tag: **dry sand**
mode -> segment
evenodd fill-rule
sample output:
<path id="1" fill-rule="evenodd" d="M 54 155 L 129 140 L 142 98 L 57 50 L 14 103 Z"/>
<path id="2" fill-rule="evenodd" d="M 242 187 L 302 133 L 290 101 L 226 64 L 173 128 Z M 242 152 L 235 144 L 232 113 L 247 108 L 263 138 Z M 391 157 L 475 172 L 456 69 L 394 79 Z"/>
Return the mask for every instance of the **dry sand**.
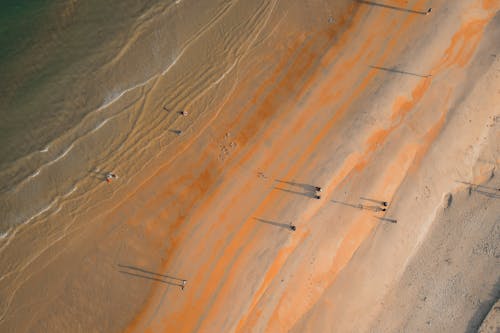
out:
<path id="1" fill-rule="evenodd" d="M 490 0 L 424 1 L 393 1 L 383 3 L 423 11 L 432 5 L 432 14 L 425 15 L 375 5 L 370 2 L 303 3 L 257 2 L 251 19 L 241 20 L 248 9 L 242 4 L 229 8 L 216 32 L 237 31 L 238 23 L 245 21 L 251 32 L 248 38 L 236 38 L 235 62 L 222 65 L 216 88 L 189 106 L 190 116 L 198 104 L 219 106 L 195 118 L 183 117 L 168 126 L 171 130 L 189 124 L 168 154 L 157 157 L 149 167 L 99 208 L 80 215 L 64 233 L 50 233 L 39 225 L 22 229 L 1 243 L 0 332 L 403 332 L 424 331 L 447 332 L 475 331 L 498 299 L 499 217 L 499 193 L 500 63 L 500 2 Z M 161 78 L 150 87 L 143 103 L 146 109 L 159 108 L 169 81 Z M 386 213 L 356 209 L 362 196 L 391 202 Z M 312 199 L 310 186 L 322 186 L 321 200 Z M 180 75 L 192 66 L 189 62 L 178 69 Z M 285 227 L 291 222 L 298 227 L 294 233 Z M 183 291 L 179 286 L 183 278 L 188 281 Z"/>

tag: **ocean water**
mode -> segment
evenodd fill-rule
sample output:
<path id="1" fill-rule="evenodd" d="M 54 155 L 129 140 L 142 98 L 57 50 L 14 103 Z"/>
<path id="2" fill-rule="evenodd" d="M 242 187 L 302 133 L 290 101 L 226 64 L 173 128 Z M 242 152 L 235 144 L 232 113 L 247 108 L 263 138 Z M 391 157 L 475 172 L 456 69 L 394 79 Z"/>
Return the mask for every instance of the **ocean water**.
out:
<path id="1" fill-rule="evenodd" d="M 26 2 L 2 1 L 0 60 L 0 141 L 0 229 L 32 220 L 50 210 L 58 201 L 76 191 L 78 180 L 82 178 L 80 167 L 83 162 L 88 168 L 99 167 L 99 160 L 105 156 L 110 160 L 112 154 L 99 146 L 114 147 L 112 135 L 121 130 L 130 131 L 117 122 L 113 128 L 107 128 L 108 136 L 95 133 L 120 112 L 129 112 L 120 105 L 127 92 L 131 93 L 167 67 L 178 50 L 177 38 L 184 38 L 183 31 L 175 30 L 176 20 L 168 20 L 168 16 L 175 13 L 176 2 L 154 1 L 76 1 L 47 0 Z M 169 31 L 157 25 L 160 21 L 166 27 L 171 26 Z"/>
<path id="2" fill-rule="evenodd" d="M 21 2 L 3 0 L 0 4 L 2 10 L 0 16 L 0 123 L 0 232 L 13 225 L 29 221 L 49 210 L 58 199 L 74 190 L 76 185 L 69 186 L 72 176 L 59 173 L 58 164 L 63 164 L 65 158 L 77 161 L 79 156 L 71 156 L 76 142 L 84 140 L 84 136 L 89 136 L 89 126 L 94 128 L 106 120 L 107 116 L 96 117 L 86 125 L 84 119 L 94 112 L 100 110 L 123 90 L 143 81 L 163 67 L 168 60 L 150 64 L 149 70 L 139 71 L 128 71 L 126 76 L 108 77 L 116 69 L 111 62 L 124 47 L 140 20 L 150 10 L 155 9 L 161 1 L 75 1 L 45 0 Z M 72 163 L 67 163 L 65 169 L 72 168 Z M 53 180 L 57 173 L 62 178 Z"/>
<path id="3" fill-rule="evenodd" d="M 127 33 L 136 19 L 152 6 L 154 1 L 141 1 L 140 5 L 133 1 L 85 1 L 40 0 L 24 2 L 2 1 L 0 48 L 2 52 L 0 56 L 1 90 L 0 102 L 1 112 L 0 132 L 2 143 L 0 147 L 0 165 L 4 166 L 37 149 L 42 149 L 51 141 L 76 123 L 103 99 L 102 94 L 106 89 L 121 88 L 113 87 L 114 81 L 98 90 L 93 86 L 99 79 L 98 69 L 106 64 L 125 42 Z"/>
<path id="4" fill-rule="evenodd" d="M 116 1 L 39 0 L 24 3 L 2 0 L 0 19 L 0 141 L 0 237 L 7 238 L 16 227 L 64 217 L 64 221 L 72 220 L 99 206 L 99 201 L 110 200 L 152 161 L 166 157 L 178 138 L 173 132 L 179 129 L 186 131 L 198 119 L 215 110 L 237 81 L 237 67 L 266 29 L 271 31 L 278 1 L 243 1 L 215 0 L 199 2 L 193 1 L 126 0 Z M 106 187 L 103 176 L 109 171 L 117 172 L 120 177 L 119 185 Z M 164 107 L 189 110 L 189 123 L 184 122 L 173 112 L 165 112 Z"/>

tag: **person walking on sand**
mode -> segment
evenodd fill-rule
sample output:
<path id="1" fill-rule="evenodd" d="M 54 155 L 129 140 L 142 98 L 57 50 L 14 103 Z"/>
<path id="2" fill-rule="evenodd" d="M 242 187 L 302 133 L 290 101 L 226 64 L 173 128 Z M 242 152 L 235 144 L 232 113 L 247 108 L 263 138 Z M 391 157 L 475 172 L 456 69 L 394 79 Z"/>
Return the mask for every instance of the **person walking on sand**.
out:
<path id="1" fill-rule="evenodd" d="M 320 192 L 322 192 L 322 188 L 317 186 L 313 187 L 315 188 L 315 191 Z"/>
<path id="2" fill-rule="evenodd" d="M 116 174 L 115 174 L 111 172 L 110 172 L 106 174 L 105 178 L 107 183 L 111 183 L 112 180 L 117 178 Z"/>
<path id="3" fill-rule="evenodd" d="M 296 226 L 291 223 L 290 222 L 289 229 L 292 231 L 296 231 Z"/>
<path id="4" fill-rule="evenodd" d="M 187 282 L 187 280 L 182 280 L 182 284 L 179 286 L 181 286 L 181 290 L 184 290 L 185 286 Z"/>

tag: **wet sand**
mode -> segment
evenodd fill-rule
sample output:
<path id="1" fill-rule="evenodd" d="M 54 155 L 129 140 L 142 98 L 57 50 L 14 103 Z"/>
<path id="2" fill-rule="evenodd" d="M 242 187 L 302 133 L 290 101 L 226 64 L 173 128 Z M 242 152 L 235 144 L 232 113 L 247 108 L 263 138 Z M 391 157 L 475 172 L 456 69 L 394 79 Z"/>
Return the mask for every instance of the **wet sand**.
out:
<path id="1" fill-rule="evenodd" d="M 136 138 L 153 143 L 132 151 L 124 159 L 119 192 L 101 181 L 93 190 L 100 199 L 83 197 L 36 224 L 24 227 L 0 243 L 2 268 L 0 330 L 22 332 L 64 331 L 81 332 L 272 332 L 465 331 L 478 327 L 498 297 L 498 271 L 494 265 L 498 259 L 498 155 L 500 85 L 499 4 L 494 1 L 432 1 L 433 13 L 424 16 L 430 2 L 418 1 L 391 1 L 392 9 L 369 2 L 338 2 L 334 5 L 268 2 L 254 8 L 256 15 L 247 22 L 252 32 L 248 38 L 236 38 L 234 63 L 221 64 L 218 79 L 209 76 L 199 98 L 187 105 L 188 117 L 177 115 L 178 107 L 153 119 L 169 136 L 163 141 L 152 135 Z M 149 83 L 140 110 L 160 110 L 164 105 L 170 81 L 162 77 Z M 360 196 L 390 202 L 386 213 L 357 208 Z M 237 30 L 242 12 L 229 10 L 221 28 Z M 146 146 L 152 164 L 142 169 L 133 156 Z M 66 212 L 88 201 L 94 205 L 75 216 Z M 193 64 L 187 62 L 168 75 L 180 76 Z M 322 186 L 321 199 L 314 199 L 311 186 Z M 203 105 L 205 111 L 194 117 L 196 105 Z M 285 228 L 290 222 L 297 226 L 295 233 Z M 225 34 L 221 41 L 230 40 L 237 32 Z M 169 146 L 159 154 L 153 154 L 162 144 Z M 180 136 L 170 132 L 182 128 Z"/>

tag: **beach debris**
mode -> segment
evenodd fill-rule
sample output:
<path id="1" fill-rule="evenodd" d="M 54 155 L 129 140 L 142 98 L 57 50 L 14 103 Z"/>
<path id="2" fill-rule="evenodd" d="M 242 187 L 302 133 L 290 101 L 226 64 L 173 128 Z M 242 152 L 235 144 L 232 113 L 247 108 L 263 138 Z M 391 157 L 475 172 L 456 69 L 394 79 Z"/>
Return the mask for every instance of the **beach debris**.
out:
<path id="1" fill-rule="evenodd" d="M 329 21 L 327 22 L 331 24 L 335 22 L 334 18 L 331 16 L 329 16 L 328 20 Z"/>

